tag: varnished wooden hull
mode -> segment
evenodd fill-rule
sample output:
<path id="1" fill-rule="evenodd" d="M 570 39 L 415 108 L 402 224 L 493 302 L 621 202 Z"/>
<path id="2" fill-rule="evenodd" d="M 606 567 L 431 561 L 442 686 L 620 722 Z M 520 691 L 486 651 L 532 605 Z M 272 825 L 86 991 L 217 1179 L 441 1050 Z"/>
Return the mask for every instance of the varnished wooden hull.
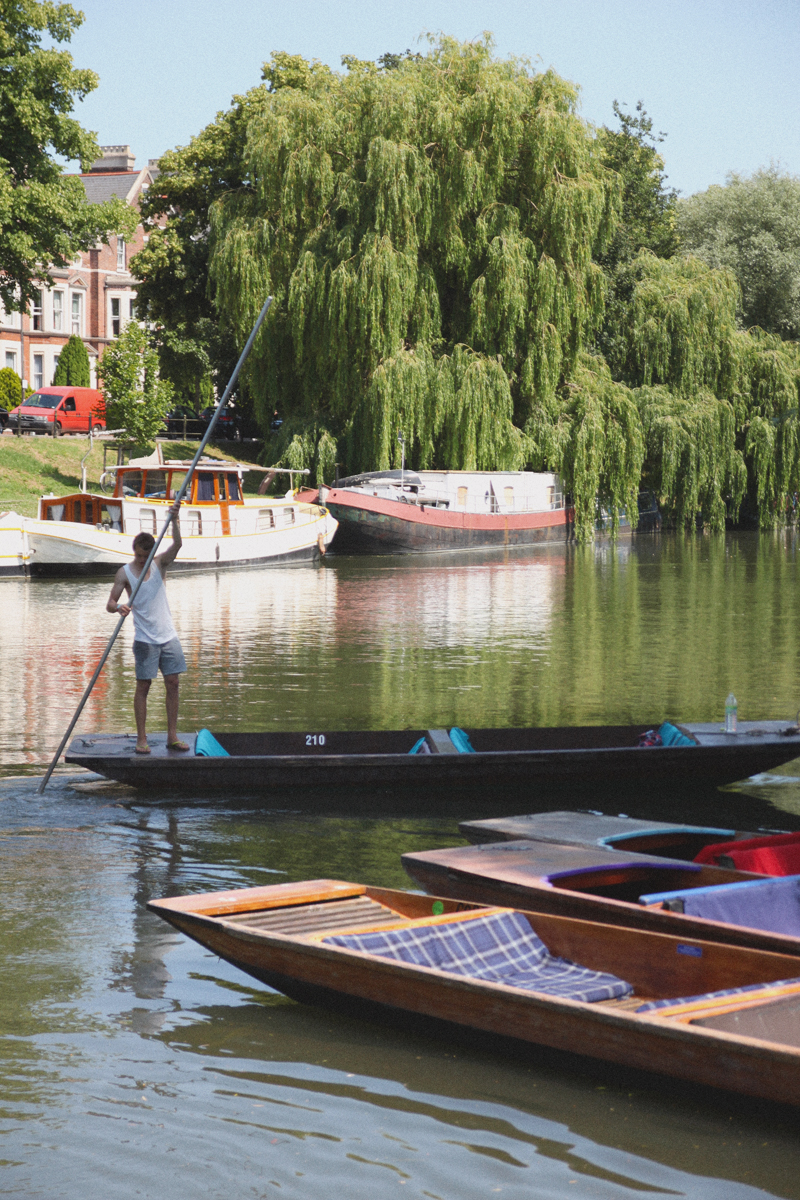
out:
<path id="1" fill-rule="evenodd" d="M 424 896 L 324 881 L 152 901 L 148 907 L 199 943 L 252 976 L 300 1000 L 330 1004 L 396 1020 L 425 1018 L 561 1051 L 788 1104 L 800 1105 L 800 1048 L 670 1021 L 662 1015 L 562 999 L 417 966 L 312 941 L 313 929 L 294 934 L 242 924 L 257 914 L 302 919 L 304 905 L 324 904 L 329 920 L 336 903 L 363 896 L 411 919 L 431 912 L 433 904 Z M 779 954 L 693 940 L 690 948 L 679 938 L 589 923 L 535 913 L 527 919 L 553 954 L 630 980 L 640 996 L 680 996 L 795 977 L 798 960 Z M 442 903 L 445 914 L 470 906 Z"/>
<path id="2" fill-rule="evenodd" d="M 641 930 L 701 938 L 731 945 L 770 949 L 800 957 L 800 937 L 728 924 L 643 905 L 622 897 L 626 889 L 623 877 L 626 865 L 631 869 L 631 894 L 750 880 L 764 878 L 708 865 L 681 878 L 681 868 L 689 865 L 676 859 L 671 872 L 668 860 L 641 854 L 575 846 L 517 841 L 403 854 L 403 866 L 413 881 L 432 895 L 451 897 L 471 903 L 500 905 Z M 549 880 L 560 874 L 555 887 Z"/>

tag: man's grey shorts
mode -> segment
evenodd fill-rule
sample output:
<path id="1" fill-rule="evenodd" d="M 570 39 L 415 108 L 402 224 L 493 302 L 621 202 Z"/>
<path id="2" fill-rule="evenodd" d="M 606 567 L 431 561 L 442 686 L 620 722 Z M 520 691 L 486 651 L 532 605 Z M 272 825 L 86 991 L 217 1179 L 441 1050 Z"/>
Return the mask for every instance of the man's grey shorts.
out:
<path id="1" fill-rule="evenodd" d="M 139 641 L 133 641 L 133 650 L 135 661 L 135 673 L 137 680 L 153 680 L 157 675 L 159 668 L 164 676 L 184 673 L 187 669 L 184 655 L 179 640 L 174 638 L 165 644 L 155 644 Z"/>

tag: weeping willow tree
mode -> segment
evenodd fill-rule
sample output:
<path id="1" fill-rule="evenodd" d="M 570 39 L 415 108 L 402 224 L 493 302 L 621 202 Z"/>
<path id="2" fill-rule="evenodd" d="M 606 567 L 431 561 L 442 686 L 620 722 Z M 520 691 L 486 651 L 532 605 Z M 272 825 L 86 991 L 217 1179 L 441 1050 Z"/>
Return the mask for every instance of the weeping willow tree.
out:
<path id="1" fill-rule="evenodd" d="M 268 97 L 249 122 L 245 152 L 248 186 L 228 192 L 211 206 L 210 278 L 218 311 L 233 334 L 243 339 L 267 293 L 275 297 L 271 317 L 249 363 L 249 386 L 267 414 L 277 405 L 285 417 L 284 450 L 318 470 L 336 454 L 352 470 L 399 466 L 398 430 L 403 429 L 408 460 L 413 466 L 509 470 L 529 464 L 563 471 L 588 526 L 598 486 L 612 505 L 634 502 L 641 466 L 640 433 L 623 449 L 620 430 L 629 430 L 637 412 L 604 371 L 581 365 L 603 316 L 605 275 L 593 258 L 612 237 L 621 200 L 618 178 L 602 164 L 596 135 L 576 114 L 576 89 L 551 71 L 535 74 L 519 59 L 496 60 L 489 37 L 466 45 L 443 37 L 426 55 L 400 60 L 389 69 L 347 58 L 344 73 L 278 53 L 265 68 Z"/>
<path id="2" fill-rule="evenodd" d="M 399 466 L 401 429 L 409 466 L 460 469 L 558 470 L 574 501 L 578 536 L 591 537 L 599 504 L 610 511 L 614 530 L 624 509 L 635 524 L 640 483 L 656 491 L 668 519 L 685 528 L 721 528 L 743 510 L 767 527 L 784 519 L 800 489 L 800 353 L 796 344 L 737 324 L 741 304 L 735 276 L 677 252 L 673 209 L 647 115 L 624 116 L 620 133 L 591 129 L 576 114 L 576 88 L 550 71 L 536 73 L 521 59 L 496 60 L 489 36 L 468 45 L 443 37 L 425 55 L 385 56 L 376 64 L 345 57 L 343 72 L 279 52 L 264 67 L 264 80 L 183 149 L 165 156 L 163 196 L 147 203 L 158 224 L 136 262 L 146 314 L 163 326 L 163 346 L 196 344 L 211 360 L 210 326 L 220 347 L 242 345 L 267 293 L 275 304 L 248 363 L 245 386 L 267 431 L 276 408 L 283 421 L 268 450 L 291 467 L 310 467 L 319 483 L 334 473 Z"/>
<path id="3" fill-rule="evenodd" d="M 712 269 L 693 257 L 658 258 L 644 251 L 629 266 L 629 296 L 610 357 L 612 371 L 633 389 L 645 440 L 645 479 L 662 500 L 668 518 L 687 528 L 699 521 L 711 529 L 724 529 L 726 515 L 736 519 L 745 496 L 749 493 L 762 528 L 783 520 L 793 494 L 800 490 L 800 444 L 797 421 L 800 357 L 798 346 L 756 329 L 745 331 L 737 327 L 738 286 L 731 272 Z"/>

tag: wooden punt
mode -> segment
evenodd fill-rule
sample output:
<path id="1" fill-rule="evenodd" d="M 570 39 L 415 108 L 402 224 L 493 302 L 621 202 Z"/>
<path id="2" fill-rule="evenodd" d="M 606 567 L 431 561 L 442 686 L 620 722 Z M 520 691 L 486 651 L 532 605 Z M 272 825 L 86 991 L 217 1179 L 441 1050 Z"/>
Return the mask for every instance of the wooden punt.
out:
<path id="1" fill-rule="evenodd" d="M 720 826 L 699 826 L 609 815 L 593 812 L 553 811 L 506 817 L 463 821 L 459 823 L 459 832 L 473 844 L 523 840 L 589 847 L 613 853 L 620 850 L 649 854 L 665 855 L 670 858 L 691 861 L 705 847 L 729 840 L 745 840 L 759 836 L 766 831 L 740 831 Z M 783 831 L 769 830 L 777 835 Z"/>
<path id="2" fill-rule="evenodd" d="M 206 757 L 168 752 L 164 733 L 149 737 L 153 753 L 148 757 L 136 756 L 132 735 L 85 734 L 72 739 L 65 760 L 138 788 L 207 794 L 261 793 L 295 787 L 306 789 L 397 784 L 413 789 L 422 798 L 444 784 L 485 790 L 516 786 L 647 785 L 719 786 L 776 767 L 800 755 L 800 733 L 784 721 L 740 722 L 738 734 L 725 734 L 716 723 L 687 725 L 698 745 L 642 748 L 637 743 L 647 725 L 465 730 L 474 752 L 460 754 L 448 729 L 388 731 L 324 731 L 260 733 L 213 732 L 225 756 Z M 181 737 L 195 749 L 195 735 L 182 733 Z M 420 739 L 426 752 L 409 753 Z"/>
<path id="3" fill-rule="evenodd" d="M 441 1023 L 636 1068 L 787 1104 L 800 1105 L 800 981 L 779 987 L 779 981 L 795 981 L 800 973 L 797 958 L 770 950 L 738 947 L 665 933 L 629 929 L 556 915 L 501 909 L 330 880 L 307 882 L 153 900 L 147 907 L 194 940 L 257 979 L 295 999 L 385 1020 Z M 470 921 L 507 923 L 509 917 L 532 943 L 537 937 L 552 956 L 590 971 L 607 973 L 634 988 L 626 997 L 591 1003 L 489 978 L 482 967 L 449 962 L 444 969 L 352 947 L 354 937 L 379 934 L 435 943 L 440 938 L 468 936 Z M 687 1005 L 636 1011 L 643 1004 L 755 987 L 738 995 L 694 1000 Z"/>
<path id="4" fill-rule="evenodd" d="M 432 895 L 451 897 L 479 904 L 496 904 L 632 928 L 697 937 L 736 946 L 767 947 L 782 953 L 800 955 L 800 936 L 713 920 L 639 902 L 639 896 L 750 881 L 764 881 L 764 876 L 727 868 L 621 850 L 525 840 L 517 840 L 403 854 L 402 863 L 410 878 Z"/>

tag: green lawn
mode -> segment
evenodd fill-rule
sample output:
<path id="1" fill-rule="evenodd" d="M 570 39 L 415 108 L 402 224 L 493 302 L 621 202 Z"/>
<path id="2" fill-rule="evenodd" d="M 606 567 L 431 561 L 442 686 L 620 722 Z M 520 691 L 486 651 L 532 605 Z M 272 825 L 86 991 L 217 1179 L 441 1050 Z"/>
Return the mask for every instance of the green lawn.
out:
<path id="1" fill-rule="evenodd" d="M 89 437 L 20 437 L 5 435 L 0 436 L 0 511 L 11 510 L 25 516 L 37 516 L 39 497 L 47 493 L 62 494 L 80 490 L 81 462 L 89 450 Z M 262 448 L 260 443 L 236 445 L 234 453 L 227 453 L 227 442 L 225 451 L 213 445 L 204 451 L 208 456 L 235 461 L 255 463 Z M 103 442 L 94 439 L 94 445 L 86 460 L 88 490 L 98 490 L 103 467 Z M 164 459 L 190 460 L 197 450 L 198 442 L 163 442 Z M 254 495 L 263 476 L 255 473 L 245 476 L 245 492 Z M 116 464 L 116 452 L 108 442 L 107 464 Z"/>

